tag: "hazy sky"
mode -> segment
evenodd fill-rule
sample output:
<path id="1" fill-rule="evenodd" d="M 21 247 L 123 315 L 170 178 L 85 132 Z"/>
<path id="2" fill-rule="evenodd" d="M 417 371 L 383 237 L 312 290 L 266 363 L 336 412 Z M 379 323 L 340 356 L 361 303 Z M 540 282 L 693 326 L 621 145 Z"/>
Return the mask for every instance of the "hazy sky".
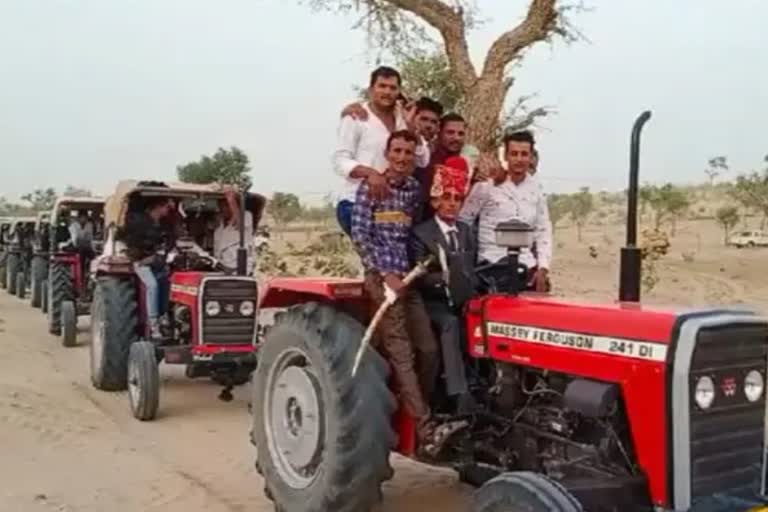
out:
<path id="1" fill-rule="evenodd" d="M 107 193 L 118 179 L 133 177 L 173 178 L 176 166 L 222 146 L 239 145 L 251 156 L 255 185 L 266 193 L 289 190 L 316 201 L 340 184 L 329 165 L 340 107 L 354 97 L 352 85 L 365 83 L 372 62 L 362 33 L 350 29 L 354 20 L 329 13 L 315 13 L 295 0 L 0 0 L 0 194 L 12 198 L 34 187 L 76 185 Z M 735 169 L 756 167 L 768 151 L 768 30 L 768 0 L 590 0 L 595 9 L 573 20 L 591 42 L 537 46 L 515 72 L 519 79 L 511 95 L 538 93 L 539 103 L 556 106 L 559 115 L 546 119 L 537 135 L 542 156 L 541 173 L 551 190 L 569 190 L 583 185 L 617 190 L 625 185 L 629 131 L 634 117 L 646 107 L 655 114 L 645 131 L 641 179 L 684 181 L 701 180 L 708 157 L 726 153 Z M 526 0 L 476 0 L 488 22 L 469 38 L 473 53 L 479 60 L 494 37 L 522 16 Z"/>

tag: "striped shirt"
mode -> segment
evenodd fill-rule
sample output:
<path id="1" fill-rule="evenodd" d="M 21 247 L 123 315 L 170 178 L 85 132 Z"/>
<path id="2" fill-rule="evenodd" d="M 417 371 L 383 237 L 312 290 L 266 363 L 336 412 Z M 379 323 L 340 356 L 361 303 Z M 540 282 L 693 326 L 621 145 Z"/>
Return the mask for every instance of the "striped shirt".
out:
<path id="1" fill-rule="evenodd" d="M 399 182 L 390 181 L 391 195 L 382 201 L 374 201 L 369 195 L 369 187 L 367 182 L 363 182 L 358 188 L 352 212 L 352 226 L 351 235 L 366 271 L 375 270 L 382 274 L 391 273 L 406 273 L 410 270 L 408 250 L 408 243 L 412 221 L 420 206 L 420 184 L 410 176 Z"/>

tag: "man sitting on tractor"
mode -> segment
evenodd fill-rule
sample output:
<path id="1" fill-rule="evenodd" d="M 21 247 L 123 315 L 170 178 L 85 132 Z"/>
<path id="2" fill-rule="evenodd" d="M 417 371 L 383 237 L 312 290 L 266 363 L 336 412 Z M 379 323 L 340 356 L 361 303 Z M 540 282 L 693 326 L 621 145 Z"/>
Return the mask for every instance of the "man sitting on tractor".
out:
<path id="1" fill-rule="evenodd" d="M 214 256 L 228 272 L 235 272 L 237 265 L 237 252 L 240 240 L 239 230 L 240 214 L 240 201 L 236 190 L 228 187 L 225 191 L 225 198 L 219 201 L 220 218 L 213 234 L 213 248 Z M 251 275 L 253 267 L 253 217 L 251 212 L 245 210 L 244 237 L 245 246 L 248 252 L 247 267 L 247 274 Z"/>
<path id="2" fill-rule="evenodd" d="M 552 254 L 552 230 L 546 197 L 535 177 L 529 174 L 535 142 L 532 134 L 527 131 L 521 131 L 504 136 L 504 146 L 508 169 L 506 178 L 499 184 L 483 181 L 476 184 L 468 196 L 459 216 L 460 220 L 470 225 L 479 220 L 478 231 L 479 255 L 480 264 L 499 264 L 492 279 L 504 290 L 509 285 L 510 275 L 509 269 L 502 264 L 506 260 L 507 250 L 495 243 L 495 228 L 499 223 L 515 219 L 534 227 L 534 240 L 537 251 L 535 255 L 526 247 L 520 254 L 520 263 L 528 268 L 527 289 L 542 292 L 549 291 L 548 271 Z"/>
<path id="3" fill-rule="evenodd" d="M 172 215 L 176 207 L 173 199 L 159 197 L 148 199 L 142 211 L 128 213 L 125 226 L 116 238 L 124 243 L 126 247 L 126 254 L 133 263 L 136 274 L 141 280 L 144 286 L 147 312 L 151 338 L 158 339 L 162 337 L 159 320 L 161 313 L 161 309 L 167 301 L 161 300 L 160 293 L 160 286 L 167 289 L 167 275 L 166 252 L 170 245 L 168 225 L 164 221 Z"/>
<path id="4" fill-rule="evenodd" d="M 477 255 L 477 244 L 473 228 L 457 220 L 458 214 L 469 187 L 469 176 L 465 165 L 463 169 L 444 165 L 436 166 L 430 194 L 434 200 L 435 216 L 413 228 L 411 243 L 411 257 L 413 263 L 425 260 L 431 254 L 435 262 L 428 267 L 428 273 L 418 280 L 418 288 L 424 299 L 425 306 L 431 320 L 438 328 L 445 379 L 446 394 L 454 401 L 458 415 L 472 412 L 477 405 L 469 390 L 464 359 L 461 312 L 464 305 L 474 294 L 477 287 L 477 281 L 474 271 Z"/>
<path id="5" fill-rule="evenodd" d="M 94 226 L 87 210 L 82 209 L 78 211 L 78 215 L 71 223 L 69 227 L 70 240 L 65 244 L 72 247 L 81 257 L 81 269 L 82 275 L 87 275 L 87 271 L 89 263 L 95 256 L 95 252 L 93 243 L 94 237 Z"/>
<path id="6" fill-rule="evenodd" d="M 424 396 L 414 364 L 414 344 L 435 343 L 433 336 L 410 336 L 407 328 L 414 326 L 407 321 L 407 310 L 403 296 L 416 293 L 406 290 L 402 279 L 410 269 L 408 246 L 412 221 L 420 206 L 420 190 L 418 182 L 412 176 L 418 138 L 407 130 L 394 131 L 389 137 L 386 146 L 387 169 L 383 174 L 391 191 L 390 195 L 382 200 L 373 199 L 368 181 L 359 186 L 352 211 L 351 236 L 361 257 L 365 272 L 364 285 L 374 307 L 378 308 L 385 300 L 388 293 L 396 293 L 400 298 L 387 310 L 378 327 L 379 342 L 382 352 L 391 364 L 396 385 L 401 395 L 405 410 L 419 422 L 419 437 L 424 438 L 428 435 L 427 428 L 430 411 Z M 421 353 L 436 354 L 436 347 L 422 347 Z"/>

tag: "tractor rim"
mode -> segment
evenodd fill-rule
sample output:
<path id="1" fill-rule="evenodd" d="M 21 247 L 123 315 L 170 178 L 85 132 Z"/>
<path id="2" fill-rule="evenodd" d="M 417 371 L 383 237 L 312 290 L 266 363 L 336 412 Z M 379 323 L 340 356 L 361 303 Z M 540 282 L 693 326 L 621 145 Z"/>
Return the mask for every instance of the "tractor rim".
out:
<path id="1" fill-rule="evenodd" d="M 93 375 L 97 375 L 100 369 L 103 351 L 103 347 L 106 327 L 104 321 L 101 301 L 97 301 L 94 305 L 94 314 L 92 318 L 92 326 L 91 347 L 92 355 L 91 362 Z"/>
<path id="2" fill-rule="evenodd" d="M 319 472 L 324 444 L 324 419 L 321 391 L 318 380 L 304 352 L 294 347 L 281 352 L 268 375 L 267 388 L 267 398 L 264 405 L 264 418 L 270 455 L 278 472 L 285 483 L 294 489 L 304 489 L 311 485 Z"/>
<path id="3" fill-rule="evenodd" d="M 134 411 L 140 400 L 141 388 L 140 384 L 139 366 L 135 360 L 135 358 L 129 358 L 128 367 L 128 391 L 131 408 Z"/>

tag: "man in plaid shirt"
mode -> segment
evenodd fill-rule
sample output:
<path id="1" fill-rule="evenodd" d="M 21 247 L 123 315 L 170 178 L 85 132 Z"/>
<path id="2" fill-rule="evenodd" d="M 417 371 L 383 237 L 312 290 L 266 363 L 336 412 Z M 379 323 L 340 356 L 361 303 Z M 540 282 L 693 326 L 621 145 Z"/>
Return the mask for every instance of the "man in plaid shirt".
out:
<path id="1" fill-rule="evenodd" d="M 393 367 L 393 373 L 405 408 L 420 424 L 420 439 L 427 435 L 427 422 L 430 412 L 422 391 L 429 380 L 435 378 L 438 349 L 437 342 L 431 330 L 424 306 L 417 292 L 406 291 L 402 279 L 410 269 L 408 249 L 412 220 L 422 205 L 420 184 L 412 177 L 417 139 L 410 131 L 394 131 L 387 140 L 386 151 L 388 167 L 384 174 L 391 189 L 390 196 L 382 200 L 373 200 L 366 181 L 360 184 L 352 211 L 351 237 L 361 257 L 365 271 L 365 288 L 374 305 L 379 306 L 385 301 L 385 286 L 401 297 L 387 311 L 378 327 L 377 333 L 381 351 Z M 415 372 L 414 358 L 419 366 L 420 373 Z"/>

